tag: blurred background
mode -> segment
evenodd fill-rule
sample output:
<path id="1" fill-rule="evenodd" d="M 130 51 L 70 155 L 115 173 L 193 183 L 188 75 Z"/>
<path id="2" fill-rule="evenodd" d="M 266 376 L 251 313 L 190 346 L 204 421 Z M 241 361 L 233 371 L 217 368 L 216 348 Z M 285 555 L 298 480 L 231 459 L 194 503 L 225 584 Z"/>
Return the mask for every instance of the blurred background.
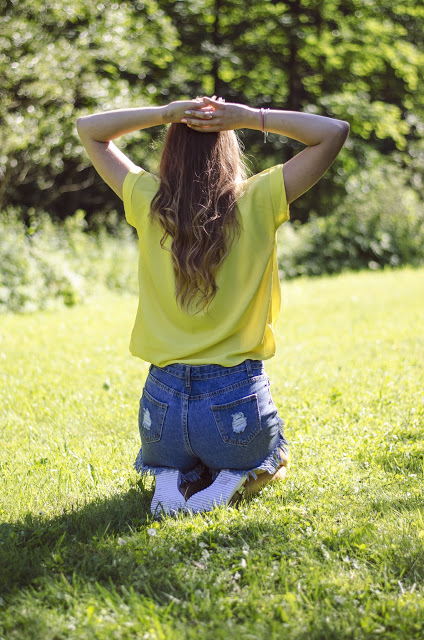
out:
<path id="1" fill-rule="evenodd" d="M 82 0 L 65 3 L 55 0 L 3 0 L 0 37 L 0 311 L 26 311 L 81 302 L 102 287 L 137 293 L 137 235 L 125 221 L 122 202 L 97 174 L 78 138 L 75 122 L 78 116 L 113 109 L 165 104 L 173 100 L 216 94 L 229 102 L 314 113 L 349 121 L 351 133 L 336 161 L 319 182 L 290 206 L 291 220 L 279 229 L 278 256 L 281 279 L 351 270 L 396 268 L 406 264 L 417 266 L 424 264 L 424 4 L 413 1 L 371 0 L 200 0 L 182 1 L 130 0 L 117 2 Z M 244 130 L 239 131 L 252 174 L 286 161 L 305 147 L 301 143 L 272 133 L 265 145 L 259 131 Z M 155 173 L 165 127 L 155 127 L 114 140 L 135 163 Z"/>

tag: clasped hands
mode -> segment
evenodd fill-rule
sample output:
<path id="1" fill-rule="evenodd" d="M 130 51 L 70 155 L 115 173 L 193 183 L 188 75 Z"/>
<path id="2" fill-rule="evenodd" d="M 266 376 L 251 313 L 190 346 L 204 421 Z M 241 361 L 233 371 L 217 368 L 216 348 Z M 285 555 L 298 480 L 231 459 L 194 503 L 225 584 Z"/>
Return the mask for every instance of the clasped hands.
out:
<path id="1" fill-rule="evenodd" d="M 222 119 L 224 109 L 220 107 L 225 104 L 224 98 L 218 98 L 215 95 L 211 98 L 205 97 L 199 97 L 191 101 L 176 101 L 172 102 L 168 105 L 169 113 L 169 121 L 186 124 L 190 128 L 197 131 L 210 132 L 219 131 L 230 127 L 226 126 Z"/>

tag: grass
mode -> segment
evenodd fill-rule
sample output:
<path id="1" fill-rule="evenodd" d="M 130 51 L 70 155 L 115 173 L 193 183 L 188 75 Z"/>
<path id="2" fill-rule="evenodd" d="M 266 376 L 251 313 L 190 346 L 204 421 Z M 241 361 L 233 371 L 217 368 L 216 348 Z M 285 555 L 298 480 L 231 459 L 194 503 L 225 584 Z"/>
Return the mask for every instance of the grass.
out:
<path id="1" fill-rule="evenodd" d="M 284 420 L 291 458 L 286 482 L 266 486 L 258 495 L 229 508 L 155 521 L 148 510 L 155 480 L 149 476 L 142 482 L 131 467 L 140 446 L 136 414 L 149 364 L 131 356 L 128 346 L 138 299 L 109 293 L 77 308 L 0 317 L 0 516 L 0 638 L 58 640 L 63 638 L 174 639 L 309 639 L 408 639 L 424 637 L 424 511 L 423 506 L 424 402 L 424 269 L 405 268 L 394 271 L 349 273 L 317 279 L 300 279 L 282 283 L 282 306 L 276 330 L 277 355 L 265 363 L 275 401 Z"/>

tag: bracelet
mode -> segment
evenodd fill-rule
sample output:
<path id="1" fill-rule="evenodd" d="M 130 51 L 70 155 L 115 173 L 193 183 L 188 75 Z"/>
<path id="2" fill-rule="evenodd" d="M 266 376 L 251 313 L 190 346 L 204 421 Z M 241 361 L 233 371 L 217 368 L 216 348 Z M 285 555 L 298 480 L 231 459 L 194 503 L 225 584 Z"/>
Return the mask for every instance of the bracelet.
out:
<path id="1" fill-rule="evenodd" d="M 264 134 L 264 143 L 266 143 L 268 136 L 268 131 L 265 131 L 265 114 L 267 114 L 268 113 L 270 109 L 268 108 L 260 108 L 261 118 L 261 130 Z"/>

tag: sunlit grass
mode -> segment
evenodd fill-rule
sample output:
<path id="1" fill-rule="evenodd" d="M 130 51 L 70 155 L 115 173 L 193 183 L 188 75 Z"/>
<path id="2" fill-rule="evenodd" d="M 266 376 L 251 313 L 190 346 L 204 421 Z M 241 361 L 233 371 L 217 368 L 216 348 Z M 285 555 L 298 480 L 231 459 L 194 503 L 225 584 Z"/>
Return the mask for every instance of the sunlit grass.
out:
<path id="1" fill-rule="evenodd" d="M 140 480 L 131 466 L 139 449 L 138 404 L 149 365 L 129 354 L 128 346 L 138 299 L 108 293 L 87 305 L 64 310 L 0 316 L 0 517 L 0 637 L 54 639 L 62 638 L 225 639 L 231 637 L 255 639 L 422 638 L 424 630 L 424 511 L 423 507 L 424 433 L 424 269 L 352 273 L 335 276 L 282 282 L 282 306 L 276 331 L 277 355 L 264 363 L 290 446 L 290 466 L 285 483 L 269 485 L 250 500 L 209 513 L 154 521 L 149 511 L 154 479 Z"/>

